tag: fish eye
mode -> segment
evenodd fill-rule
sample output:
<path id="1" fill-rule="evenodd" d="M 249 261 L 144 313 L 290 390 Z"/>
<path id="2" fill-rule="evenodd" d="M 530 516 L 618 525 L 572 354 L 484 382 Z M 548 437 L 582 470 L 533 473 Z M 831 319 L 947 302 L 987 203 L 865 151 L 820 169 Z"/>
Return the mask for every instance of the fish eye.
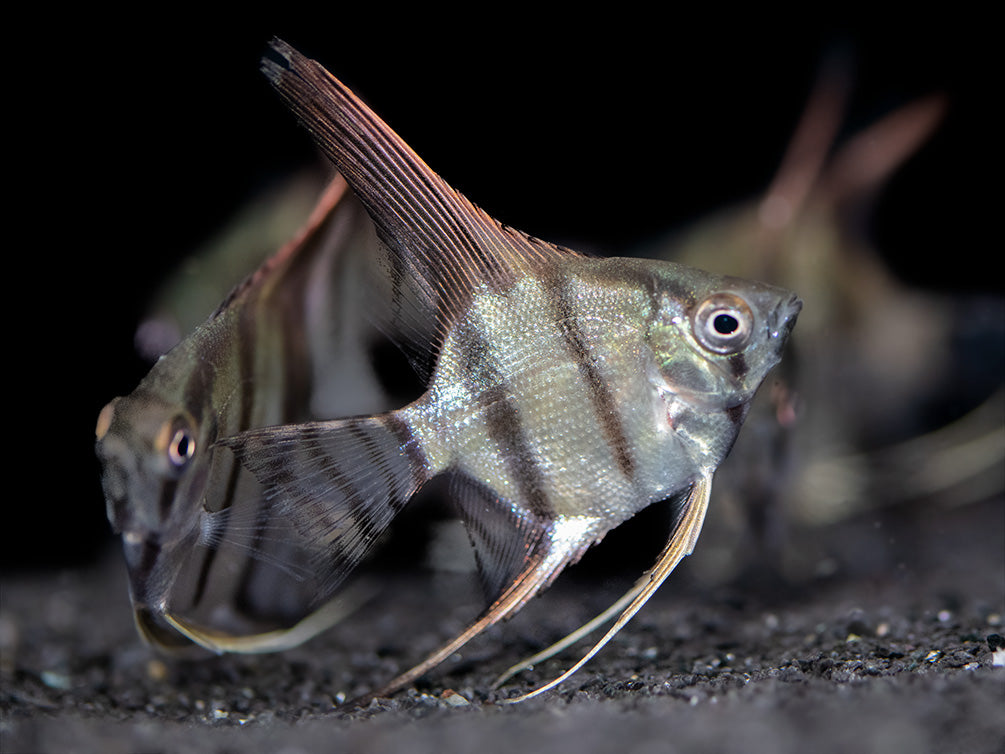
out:
<path id="1" fill-rule="evenodd" d="M 180 467 L 184 465 L 194 455 L 195 445 L 194 439 L 187 429 L 179 429 L 173 436 L 168 449 L 169 458 L 174 465 Z"/>
<path id="2" fill-rule="evenodd" d="M 722 354 L 736 353 L 746 347 L 753 333 L 754 319 L 749 305 L 740 297 L 731 293 L 717 293 L 707 298 L 698 305 L 692 318 L 693 333 L 701 345 L 708 350 Z"/>
<path id="3" fill-rule="evenodd" d="M 169 468 L 177 472 L 184 469 L 195 453 L 197 444 L 196 437 L 192 422 L 184 415 L 179 415 L 168 421 L 162 427 L 158 439 L 158 445 L 167 460 Z"/>
<path id="4" fill-rule="evenodd" d="M 119 400 L 117 397 L 103 408 L 99 415 L 95 431 L 96 435 L 96 439 L 100 442 L 108 432 L 114 419 L 115 407 Z"/>

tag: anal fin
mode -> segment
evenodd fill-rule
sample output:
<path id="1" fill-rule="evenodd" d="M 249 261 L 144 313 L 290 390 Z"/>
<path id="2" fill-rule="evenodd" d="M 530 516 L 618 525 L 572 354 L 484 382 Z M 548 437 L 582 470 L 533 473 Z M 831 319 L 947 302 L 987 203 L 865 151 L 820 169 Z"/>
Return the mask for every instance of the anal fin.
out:
<path id="1" fill-rule="evenodd" d="M 475 554 L 484 592 L 489 604 L 495 602 L 510 585 L 514 583 L 546 538 L 551 522 L 524 511 L 498 495 L 488 487 L 462 474 L 455 474 L 452 480 L 451 495 L 457 504 Z"/>

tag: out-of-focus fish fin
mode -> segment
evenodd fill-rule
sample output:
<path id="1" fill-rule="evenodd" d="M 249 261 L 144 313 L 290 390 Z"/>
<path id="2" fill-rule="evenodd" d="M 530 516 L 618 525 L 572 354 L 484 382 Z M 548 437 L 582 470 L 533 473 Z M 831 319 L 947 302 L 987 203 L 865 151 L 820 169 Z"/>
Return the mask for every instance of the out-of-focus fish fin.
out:
<path id="1" fill-rule="evenodd" d="M 776 173 L 758 208 L 758 216 L 763 227 L 770 231 L 781 230 L 799 215 L 808 198 L 817 186 L 842 121 L 849 90 L 849 76 L 842 60 L 831 60 L 821 73 L 802 114 Z"/>
<path id="2" fill-rule="evenodd" d="M 235 299 L 243 295 L 246 290 L 263 285 L 264 281 L 289 266 L 290 261 L 305 249 L 314 249 L 309 244 L 318 239 L 346 194 L 348 187 L 343 177 L 336 174 L 322 193 L 307 219 L 294 236 L 285 243 L 278 251 L 231 291 L 218 306 L 214 316 L 227 309 Z"/>
<path id="3" fill-rule="evenodd" d="M 375 590 L 372 584 L 355 584 L 291 627 L 257 634 L 236 636 L 201 626 L 169 613 L 164 614 L 165 620 L 182 635 L 202 647 L 216 653 L 230 652 L 250 654 L 284 651 L 308 641 L 331 627 L 356 610 L 373 596 Z"/>
<path id="4" fill-rule="evenodd" d="M 868 452 L 829 455 L 808 463 L 801 476 L 797 499 L 812 500 L 812 505 L 795 506 L 792 515 L 806 525 L 825 526 L 878 508 L 906 504 L 936 503 L 947 506 L 956 506 L 987 499 L 1002 492 L 1005 487 L 1001 472 L 1005 459 L 1005 388 L 1000 388 L 980 405 L 964 416 L 931 432 L 916 436 L 908 440 Z"/>
<path id="5" fill-rule="evenodd" d="M 423 378 L 427 378 L 451 323 L 464 312 L 473 295 L 484 287 L 505 289 L 519 273 L 564 256 L 578 256 L 576 252 L 547 243 L 500 224 L 470 202 L 431 170 L 409 146 L 357 97 L 318 63 L 309 59 L 279 39 L 271 41 L 271 55 L 263 58 L 262 69 L 279 93 L 349 183 L 375 222 L 378 234 L 390 253 L 386 261 L 392 290 L 389 333 L 399 342 Z"/>
<path id="6" fill-rule="evenodd" d="M 821 179 L 821 192 L 833 203 L 838 205 L 870 198 L 932 135 L 944 117 L 948 106 L 947 96 L 940 94 L 932 94 L 897 109 L 846 142 L 833 157 Z"/>
<path id="7" fill-rule="evenodd" d="M 485 594 L 490 604 L 504 592 L 536 557 L 539 549 L 545 542 L 548 523 L 503 499 L 481 484 L 458 473 L 454 478 L 452 491 L 473 547 Z"/>
<path id="8" fill-rule="evenodd" d="M 712 476 L 710 474 L 699 479 L 692 487 L 677 523 L 666 546 L 648 574 L 648 580 L 640 587 L 637 583 L 617 604 L 632 599 L 612 627 L 581 660 L 552 681 L 518 697 L 507 699 L 503 703 L 516 703 L 536 696 L 557 686 L 577 671 L 608 643 L 631 619 L 656 591 L 684 557 L 692 552 L 702 527 L 707 509 L 711 487 Z M 579 630 L 557 644 L 558 651 L 579 636 Z M 593 623 L 605 617 L 609 611 L 605 611 Z"/>
<path id="9" fill-rule="evenodd" d="M 778 169 L 758 208 L 758 216 L 763 227 L 770 231 L 780 230 L 796 219 L 810 200 L 833 207 L 865 200 L 929 139 L 945 114 L 947 100 L 944 95 L 934 94 L 899 108 L 843 144 L 832 154 L 845 111 L 850 89 L 850 76 L 845 62 L 838 57 L 825 66 L 812 92 Z"/>
<path id="10" fill-rule="evenodd" d="M 286 243 L 298 230 L 315 205 L 320 206 L 332 199 L 331 186 L 340 183 L 344 194 L 345 182 L 337 176 L 319 202 L 318 195 L 322 187 L 320 171 L 312 170 L 298 173 L 253 198 L 221 230 L 178 265 L 164 284 L 160 286 L 135 334 L 135 344 L 141 356 L 152 362 L 165 353 L 204 321 L 242 278 L 260 265 Z"/>
<path id="11" fill-rule="evenodd" d="M 181 657 L 189 656 L 193 651 L 198 651 L 189 638 L 171 629 L 161 620 L 162 614 L 153 612 L 145 606 L 134 606 L 133 613 L 134 622 L 138 632 L 145 642 L 160 652 Z"/>
<path id="12" fill-rule="evenodd" d="M 217 442 L 230 450 L 265 485 L 267 503 L 273 507 L 273 515 L 284 516 L 292 523 L 312 561 L 322 587 L 321 599 L 327 598 L 364 557 L 394 517 L 428 477 L 424 457 L 408 427 L 393 413 L 381 415 L 253 430 Z"/>

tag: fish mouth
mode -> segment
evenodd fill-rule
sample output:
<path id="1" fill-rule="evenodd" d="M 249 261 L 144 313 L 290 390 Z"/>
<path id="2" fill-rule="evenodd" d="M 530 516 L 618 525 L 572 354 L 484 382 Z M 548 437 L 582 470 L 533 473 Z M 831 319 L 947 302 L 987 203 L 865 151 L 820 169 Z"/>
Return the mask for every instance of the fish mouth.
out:
<path id="1" fill-rule="evenodd" d="M 803 301 L 794 293 L 789 300 L 784 305 L 787 309 L 789 313 L 789 317 L 794 321 L 800 312 L 803 306 Z"/>
<path id="2" fill-rule="evenodd" d="M 170 580 L 164 569 L 165 558 L 162 545 L 156 536 L 126 530 L 122 537 L 131 600 L 136 611 L 145 610 L 155 614 L 163 609 Z"/>
<path id="3" fill-rule="evenodd" d="M 778 350 L 782 349 L 790 336 L 803 306 L 803 301 L 793 294 L 790 298 L 778 304 L 769 317 L 768 326 L 770 337 L 778 342 Z"/>

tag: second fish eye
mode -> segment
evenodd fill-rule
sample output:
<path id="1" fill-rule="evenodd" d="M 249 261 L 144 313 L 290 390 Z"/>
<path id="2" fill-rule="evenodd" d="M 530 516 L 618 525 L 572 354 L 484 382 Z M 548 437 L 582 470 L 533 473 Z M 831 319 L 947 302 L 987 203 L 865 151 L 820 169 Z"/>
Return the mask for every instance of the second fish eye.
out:
<path id="1" fill-rule="evenodd" d="M 195 450 L 195 441 L 191 434 L 187 428 L 180 428 L 174 434 L 168 448 L 168 453 L 169 459 L 174 466 L 179 467 L 183 467 L 193 455 Z"/>
<path id="2" fill-rule="evenodd" d="M 166 458 L 169 468 L 175 472 L 180 472 L 185 468 L 196 452 L 197 446 L 196 434 L 192 423 L 186 415 L 179 415 L 162 425 L 158 439 L 158 446 Z"/>

